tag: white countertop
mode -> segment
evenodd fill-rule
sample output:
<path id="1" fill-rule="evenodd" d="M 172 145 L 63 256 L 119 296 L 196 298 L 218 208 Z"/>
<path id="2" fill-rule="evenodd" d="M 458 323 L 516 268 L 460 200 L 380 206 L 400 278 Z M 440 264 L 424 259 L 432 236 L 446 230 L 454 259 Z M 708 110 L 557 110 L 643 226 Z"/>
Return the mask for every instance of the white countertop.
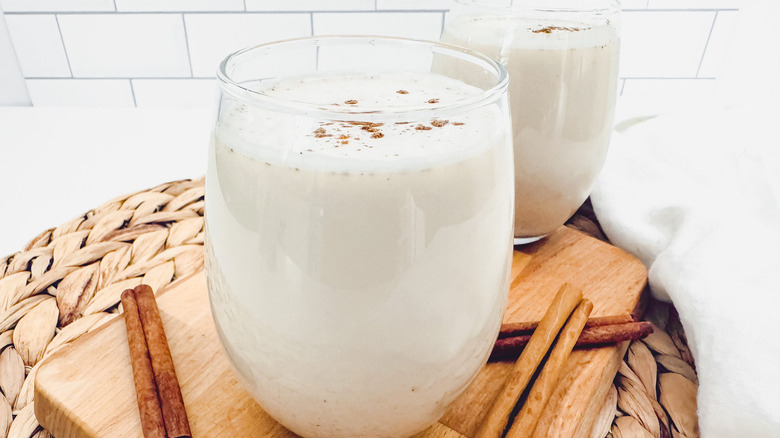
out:
<path id="1" fill-rule="evenodd" d="M 213 122 L 211 109 L 77 108 L 41 108 L 0 107 L 0 228 L 0 257 L 19 251 L 31 239 L 44 230 L 57 226 L 119 195 L 145 189 L 172 180 L 199 177 L 205 173 L 208 141 Z"/>
<path id="2" fill-rule="evenodd" d="M 205 173 L 208 143 L 213 121 L 213 108 L 186 109 L 46 107 L 0 107 L 0 188 L 0 257 L 19 251 L 30 240 L 44 230 L 57 226 L 117 196 L 148 188 L 173 180 L 199 177 Z M 669 106 L 668 102 L 650 99 L 634 100 L 618 99 L 618 121 L 636 114 L 657 114 Z"/>

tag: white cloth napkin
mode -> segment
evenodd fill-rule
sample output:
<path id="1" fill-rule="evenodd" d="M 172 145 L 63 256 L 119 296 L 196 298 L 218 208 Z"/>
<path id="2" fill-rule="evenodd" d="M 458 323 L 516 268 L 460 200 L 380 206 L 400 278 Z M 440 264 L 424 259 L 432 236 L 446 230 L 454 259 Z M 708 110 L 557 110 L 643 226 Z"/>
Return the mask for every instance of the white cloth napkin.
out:
<path id="1" fill-rule="evenodd" d="M 780 110 L 769 106 L 660 116 L 614 135 L 607 163 L 591 196 L 596 213 L 610 241 L 636 255 L 649 269 L 650 287 L 657 298 L 672 301 L 680 314 L 696 364 L 700 380 L 698 404 L 702 437 L 780 437 Z"/>
<path id="2" fill-rule="evenodd" d="M 704 438 L 737 437 L 780 438 L 780 79 L 780 3 L 775 0 L 757 0 L 741 3 L 737 30 L 711 102 L 646 120 L 618 120 L 607 162 L 592 194 L 595 211 L 610 241 L 636 255 L 649 269 L 649 282 L 655 297 L 673 302 L 679 313 L 695 360 L 699 379 L 698 407 L 700 432 Z"/>

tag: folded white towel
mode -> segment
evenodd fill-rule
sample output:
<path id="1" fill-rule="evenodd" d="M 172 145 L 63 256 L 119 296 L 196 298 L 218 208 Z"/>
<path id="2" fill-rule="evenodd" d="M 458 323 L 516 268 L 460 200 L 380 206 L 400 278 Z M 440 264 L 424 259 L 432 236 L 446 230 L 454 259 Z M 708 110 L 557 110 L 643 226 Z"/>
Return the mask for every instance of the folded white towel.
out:
<path id="1" fill-rule="evenodd" d="M 700 382 L 698 404 L 702 437 L 780 437 L 780 106 L 774 104 L 663 115 L 637 124 L 614 136 L 608 160 L 592 195 L 595 211 L 610 241 L 638 256 L 649 269 L 650 285 L 657 298 L 672 301 L 680 314 L 696 364 Z"/>
<path id="2" fill-rule="evenodd" d="M 711 102 L 694 110 L 667 114 L 636 124 L 618 120 L 618 126 L 632 126 L 615 135 L 605 167 L 592 195 L 594 210 L 613 243 L 634 253 L 648 266 L 652 291 L 659 298 L 672 301 L 679 312 L 696 363 L 699 380 L 698 406 L 701 435 L 706 438 L 735 437 L 780 438 L 780 80 L 780 3 L 776 0 L 755 0 L 740 3 L 739 21 Z M 637 114 L 648 107 L 640 103 Z"/>

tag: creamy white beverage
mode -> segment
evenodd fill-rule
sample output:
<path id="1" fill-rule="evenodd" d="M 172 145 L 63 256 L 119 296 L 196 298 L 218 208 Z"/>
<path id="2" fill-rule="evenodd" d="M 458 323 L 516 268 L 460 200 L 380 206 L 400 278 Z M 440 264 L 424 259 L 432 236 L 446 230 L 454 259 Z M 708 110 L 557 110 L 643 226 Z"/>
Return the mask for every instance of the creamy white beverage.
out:
<path id="1" fill-rule="evenodd" d="M 246 387 L 268 413 L 299 435 L 322 437 L 351 436 L 392 437 L 408 436 L 435 422 L 466 387 L 486 360 L 496 336 L 505 306 L 511 257 L 513 196 L 511 138 L 496 105 L 482 106 L 445 118 L 405 119 L 402 115 L 379 123 L 368 115 L 340 114 L 332 120 L 252 106 L 237 100 L 223 100 L 210 151 L 206 184 L 207 262 L 211 306 L 221 340 Z M 268 97 L 361 111 L 444 105 L 484 92 L 460 81 L 429 73 L 390 73 L 378 75 L 314 76 L 279 81 L 261 90 Z"/>
<path id="2" fill-rule="evenodd" d="M 474 49 L 494 58 L 507 68 L 510 78 L 509 95 L 513 124 L 516 198 L 515 233 L 516 237 L 534 237 L 546 234 L 564 223 L 586 199 L 606 157 L 614 113 L 618 62 L 619 40 L 616 29 L 610 25 L 589 25 L 546 19 L 534 19 L 503 15 L 451 13 L 443 32 L 442 41 Z"/>

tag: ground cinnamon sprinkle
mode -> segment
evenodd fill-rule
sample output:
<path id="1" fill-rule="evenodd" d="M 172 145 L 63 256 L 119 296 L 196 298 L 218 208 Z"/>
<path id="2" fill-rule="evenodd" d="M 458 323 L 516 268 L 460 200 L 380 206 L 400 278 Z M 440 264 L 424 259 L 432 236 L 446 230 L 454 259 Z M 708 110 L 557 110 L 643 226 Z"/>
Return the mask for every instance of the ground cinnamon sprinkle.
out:
<path id="1" fill-rule="evenodd" d="M 353 99 L 349 99 L 351 100 L 347 100 L 344 102 L 345 104 L 354 105 L 358 103 L 358 101 Z"/>
<path id="2" fill-rule="evenodd" d="M 582 28 L 568 27 L 552 26 L 548 26 L 543 28 L 531 31 L 534 33 L 544 33 L 549 34 L 555 31 L 563 31 L 576 32 L 584 29 Z"/>
<path id="3" fill-rule="evenodd" d="M 330 137 L 332 136 L 331 134 L 327 134 L 326 130 L 323 128 L 321 127 L 313 131 L 314 134 L 316 138 Z"/>
<path id="4" fill-rule="evenodd" d="M 368 122 L 356 121 L 349 121 L 345 123 L 347 123 L 351 125 L 358 126 L 376 127 L 383 126 L 383 123 Z"/>
<path id="5" fill-rule="evenodd" d="M 460 122 L 453 122 L 452 124 L 455 126 L 461 126 L 465 124 L 466 123 Z"/>
<path id="6" fill-rule="evenodd" d="M 350 138 L 350 136 L 346 134 L 343 134 L 338 137 L 339 140 L 345 140 Z"/>
<path id="7" fill-rule="evenodd" d="M 438 103 L 439 101 L 439 99 L 437 98 L 432 98 L 427 101 L 427 103 L 432 104 Z"/>
<path id="8" fill-rule="evenodd" d="M 435 119 L 431 121 L 431 125 L 435 127 L 442 127 L 449 123 L 449 121 L 447 120 L 441 120 Z"/>
<path id="9" fill-rule="evenodd" d="M 400 89 L 402 90 L 397 90 L 396 93 L 401 94 L 406 94 L 410 93 L 406 90 Z"/>
<path id="10" fill-rule="evenodd" d="M 434 128 L 427 126 L 420 124 L 419 124 L 414 128 L 417 130 L 430 130 Z"/>
<path id="11" fill-rule="evenodd" d="M 384 134 L 380 132 L 374 132 L 371 137 L 372 138 L 376 139 L 384 137 Z"/>

